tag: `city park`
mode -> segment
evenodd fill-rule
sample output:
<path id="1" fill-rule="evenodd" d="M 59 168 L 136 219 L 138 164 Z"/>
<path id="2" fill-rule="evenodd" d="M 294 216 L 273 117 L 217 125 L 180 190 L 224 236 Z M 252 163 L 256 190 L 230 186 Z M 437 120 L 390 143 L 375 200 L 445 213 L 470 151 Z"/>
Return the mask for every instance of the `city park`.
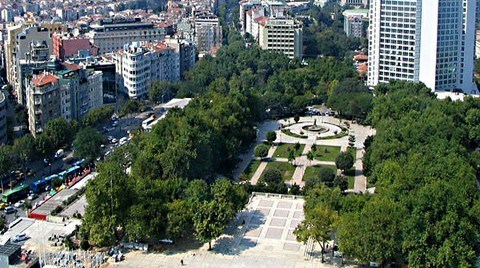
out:
<path id="1" fill-rule="evenodd" d="M 361 193 L 375 189 L 367 189 L 367 182 L 362 173 L 363 144 L 368 135 L 374 135 L 374 130 L 369 126 L 363 126 L 351 121 L 339 119 L 332 116 L 322 115 L 313 115 L 315 116 L 294 117 L 265 122 L 258 127 L 257 145 L 241 157 L 242 161 L 234 175 L 244 180 L 249 180 L 253 186 L 262 180 L 267 170 L 272 169 L 279 170 L 285 183 L 290 189 L 294 184 L 303 187 L 308 179 L 316 177 L 321 167 L 328 167 L 337 175 L 344 175 L 348 181 L 348 188 L 345 192 Z M 343 171 L 337 168 L 335 161 L 342 152 L 352 154 L 354 166 Z M 258 152 L 258 147 L 264 145 L 268 148 L 268 152 Z M 275 135 L 268 133 L 273 131 Z"/>

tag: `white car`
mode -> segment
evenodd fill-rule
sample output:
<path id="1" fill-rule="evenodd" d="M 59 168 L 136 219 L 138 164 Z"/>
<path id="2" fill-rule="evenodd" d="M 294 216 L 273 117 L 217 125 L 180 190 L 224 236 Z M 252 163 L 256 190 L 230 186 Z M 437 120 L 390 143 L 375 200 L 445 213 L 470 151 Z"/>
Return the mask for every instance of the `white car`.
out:
<path id="1" fill-rule="evenodd" d="M 32 200 L 36 199 L 38 196 L 37 194 L 33 193 L 31 194 L 26 198 L 31 201 Z"/>
<path id="2" fill-rule="evenodd" d="M 16 235 L 15 235 L 12 240 L 12 242 L 20 242 L 28 239 L 31 238 L 24 233 Z"/>
<path id="3" fill-rule="evenodd" d="M 14 205 L 15 208 L 19 208 L 23 206 L 25 202 L 24 200 L 21 200 L 16 203 Z"/>
<path id="4" fill-rule="evenodd" d="M 114 137 L 111 141 L 111 143 L 113 143 L 114 144 L 118 142 L 119 141 L 115 138 Z"/>

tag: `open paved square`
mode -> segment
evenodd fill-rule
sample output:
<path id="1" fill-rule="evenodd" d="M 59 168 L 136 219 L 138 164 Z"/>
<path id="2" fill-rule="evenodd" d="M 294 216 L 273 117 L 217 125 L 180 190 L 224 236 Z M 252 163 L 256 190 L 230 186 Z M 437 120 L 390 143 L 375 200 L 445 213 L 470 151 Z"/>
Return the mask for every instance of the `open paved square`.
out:
<path id="1" fill-rule="evenodd" d="M 296 241 L 296 237 L 293 233 L 294 229 L 303 219 L 303 208 L 304 200 L 297 197 L 268 194 L 269 195 L 259 194 L 252 197 L 245 210 L 239 213 L 237 218 L 223 236 L 213 242 L 213 251 L 206 251 L 206 244 L 202 248 L 179 252 L 171 252 L 148 254 L 137 252 L 126 253 L 126 260 L 119 263 L 110 263 L 114 267 L 181 267 L 180 260 L 188 267 L 273 267 L 278 268 L 335 267 L 328 264 L 322 264 L 318 258 L 312 259 L 305 255 L 305 245 Z"/>

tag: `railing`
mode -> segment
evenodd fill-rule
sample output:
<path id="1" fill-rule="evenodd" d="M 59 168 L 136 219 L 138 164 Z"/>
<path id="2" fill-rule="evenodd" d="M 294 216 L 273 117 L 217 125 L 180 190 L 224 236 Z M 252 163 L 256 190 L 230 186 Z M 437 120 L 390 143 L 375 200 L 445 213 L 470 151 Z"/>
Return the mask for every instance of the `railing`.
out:
<path id="1" fill-rule="evenodd" d="M 252 192 L 251 197 L 252 198 L 256 196 L 261 196 L 277 198 L 284 199 L 304 199 L 303 196 L 295 195 L 282 194 L 272 193 L 254 192 Z"/>

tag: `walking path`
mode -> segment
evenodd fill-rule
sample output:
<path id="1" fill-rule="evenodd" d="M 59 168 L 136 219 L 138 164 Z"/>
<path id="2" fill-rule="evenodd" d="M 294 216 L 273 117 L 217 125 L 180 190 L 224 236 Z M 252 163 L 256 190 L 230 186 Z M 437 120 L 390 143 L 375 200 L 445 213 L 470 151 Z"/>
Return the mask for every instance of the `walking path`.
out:
<path id="1" fill-rule="evenodd" d="M 276 121 L 267 121 L 261 124 L 258 128 L 258 136 L 256 145 L 262 142 L 266 139 L 266 133 L 269 131 L 275 131 L 277 135 L 276 143 L 296 143 L 305 144 L 303 151 L 301 156 L 295 159 L 296 167 L 291 180 L 287 184 L 291 185 L 296 184 L 304 187 L 303 178 L 307 167 L 319 165 L 335 165 L 334 161 L 328 161 L 308 160 L 306 156 L 314 143 L 317 145 L 340 146 L 342 151 L 347 151 L 348 145 L 348 136 L 335 139 L 325 139 L 317 140 L 317 136 L 311 133 L 307 134 L 308 138 L 298 138 L 287 135 L 281 132 L 279 125 L 287 125 L 293 123 L 293 118 Z M 342 125 L 346 122 L 350 123 L 349 134 L 355 136 L 356 140 L 354 145 L 356 149 L 356 154 L 354 166 L 355 168 L 355 177 L 354 188 L 348 190 L 352 192 L 366 192 L 367 182 L 366 177 L 362 174 L 363 168 L 363 155 L 364 151 L 363 144 L 368 135 L 374 135 L 375 131 L 370 127 L 351 123 L 350 121 L 340 120 L 336 118 L 327 116 L 315 116 L 311 117 L 302 117 L 297 125 L 303 126 L 307 123 L 327 124 Z M 240 157 L 242 161 L 234 172 L 234 178 L 237 178 L 246 168 L 250 162 L 255 159 L 253 152 L 254 145 L 248 152 Z M 268 162 L 262 161 L 251 179 L 251 184 L 256 184 L 267 166 Z M 272 146 L 269 151 L 268 155 L 269 161 L 288 162 L 287 158 L 272 158 L 277 146 Z M 291 126 L 290 128 L 294 127 L 299 128 L 296 126 Z"/>

